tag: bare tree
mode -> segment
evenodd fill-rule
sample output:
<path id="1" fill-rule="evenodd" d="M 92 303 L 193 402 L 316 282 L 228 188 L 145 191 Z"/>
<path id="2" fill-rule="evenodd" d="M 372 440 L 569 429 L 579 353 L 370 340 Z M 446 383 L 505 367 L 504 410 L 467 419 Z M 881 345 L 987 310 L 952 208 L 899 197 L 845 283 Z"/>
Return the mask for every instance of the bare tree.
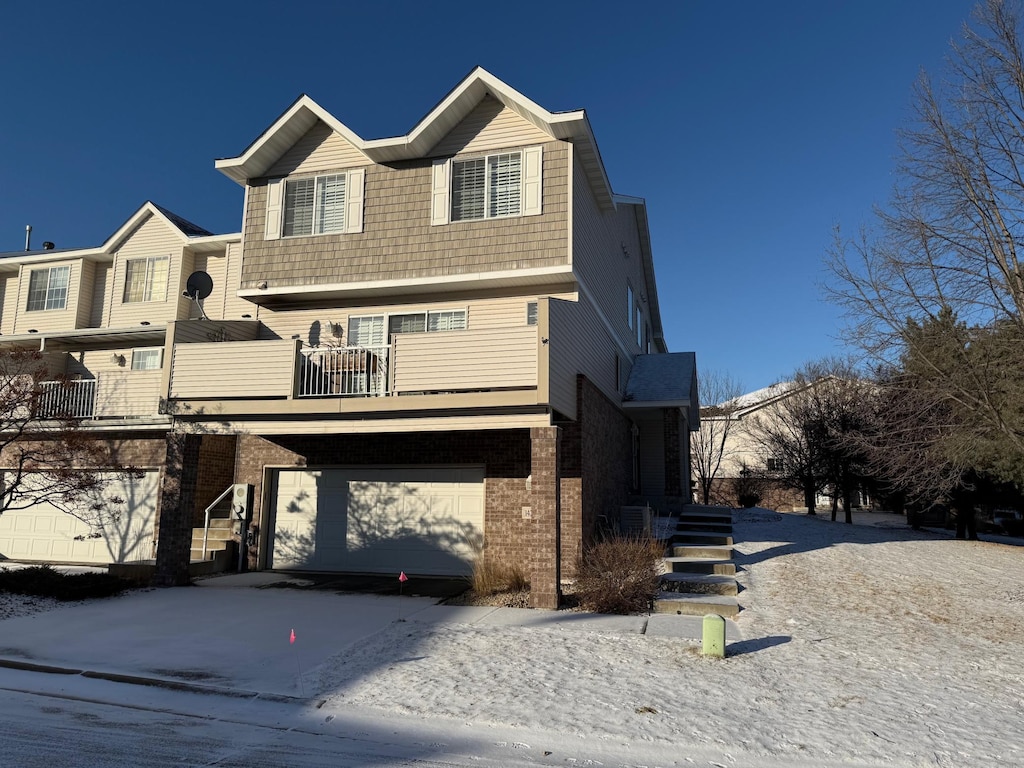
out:
<path id="1" fill-rule="evenodd" d="M 946 79 L 936 83 L 923 74 L 915 90 L 915 121 L 902 133 L 897 188 L 889 206 L 877 212 L 877 229 L 850 240 L 837 233 L 828 261 L 837 280 L 829 289 L 831 296 L 844 304 L 855 339 L 884 366 L 888 401 L 894 418 L 886 437 L 891 446 L 912 454 L 898 472 L 909 482 L 924 467 L 930 478 L 947 486 L 955 481 L 960 465 L 972 465 L 1021 484 L 1024 480 L 1024 413 L 1019 396 L 1024 386 L 1024 274 L 1020 249 L 1024 239 L 1024 62 L 1018 6 L 1002 0 L 987 0 L 975 9 L 973 25 L 965 25 L 961 42 L 954 44 Z M 945 334 L 944 343 L 936 343 L 936 332 Z"/>
<path id="2" fill-rule="evenodd" d="M 102 499 L 102 491 L 113 473 L 137 474 L 132 468 L 120 467 L 106 444 L 99 442 L 84 431 L 74 409 L 73 382 L 48 374 L 43 355 L 35 350 L 13 349 L 0 353 L 0 513 L 25 509 L 38 504 L 47 503 L 87 524 L 95 536 L 111 517 L 119 514 L 120 498 Z M 50 380 L 45 388 L 41 382 Z"/>
<path id="3" fill-rule="evenodd" d="M 832 516 L 835 520 L 837 501 L 842 499 L 846 522 L 852 523 L 852 500 L 865 475 L 865 462 L 859 438 L 867 423 L 866 413 L 870 408 L 875 386 L 863 379 L 849 362 L 834 358 L 808 364 L 794 374 L 785 394 L 771 407 L 752 418 L 749 430 L 752 439 L 761 444 L 763 451 L 780 465 L 773 474 L 776 479 L 803 493 L 808 514 L 816 514 L 816 495 L 823 490 L 831 488 L 833 500 Z"/>
<path id="4" fill-rule="evenodd" d="M 698 390 L 702 401 L 711 404 L 700 409 L 700 429 L 691 434 L 691 464 L 693 473 L 700 485 L 704 505 L 710 504 L 713 483 L 729 453 L 728 437 L 737 425 L 731 415 L 737 410 L 736 399 L 741 393 L 741 386 L 727 373 L 709 369 L 700 369 L 698 376 Z"/>

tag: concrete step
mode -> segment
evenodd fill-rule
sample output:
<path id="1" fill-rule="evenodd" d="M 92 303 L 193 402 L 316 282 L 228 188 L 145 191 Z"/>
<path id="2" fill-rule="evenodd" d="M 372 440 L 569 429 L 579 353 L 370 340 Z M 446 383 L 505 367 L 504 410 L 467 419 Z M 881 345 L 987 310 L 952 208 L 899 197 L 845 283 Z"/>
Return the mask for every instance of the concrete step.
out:
<path id="1" fill-rule="evenodd" d="M 661 578 L 661 592 L 709 595 L 725 595 L 734 596 L 738 594 L 738 584 L 733 576 L 684 573 L 665 573 Z"/>
<path id="2" fill-rule="evenodd" d="M 740 607 L 736 597 L 727 596 L 695 595 L 691 594 L 668 592 L 662 592 L 656 597 L 653 610 L 657 613 L 663 613 L 683 615 L 695 615 L 716 614 L 725 617 L 732 617 L 738 615 Z"/>
<path id="3" fill-rule="evenodd" d="M 692 558 L 707 558 L 717 560 L 731 560 L 733 556 L 733 550 L 731 546 L 702 545 L 686 544 L 673 544 L 671 547 L 671 557 Z"/>
<path id="4" fill-rule="evenodd" d="M 712 523 L 690 522 L 679 522 L 676 527 L 679 532 L 701 532 L 725 534 L 730 534 L 734 531 L 731 523 Z"/>
<path id="5" fill-rule="evenodd" d="M 234 522 L 231 518 L 210 518 L 210 529 L 231 529 Z"/>
<path id="6" fill-rule="evenodd" d="M 688 544 L 706 546 L 730 546 L 734 543 L 732 535 L 727 535 L 711 533 L 675 533 L 671 538 L 672 544 Z"/>
<path id="7" fill-rule="evenodd" d="M 736 565 L 728 560 L 717 560 L 709 558 L 687 557 L 672 557 L 662 558 L 667 572 L 701 574 L 736 575 Z"/>
<path id="8" fill-rule="evenodd" d="M 682 513 L 677 518 L 680 522 L 705 523 L 726 523 L 731 524 L 733 520 L 730 512 L 722 513 Z"/>
<path id="9" fill-rule="evenodd" d="M 228 528 L 209 529 L 207 537 L 208 541 L 221 540 L 230 540 L 233 535 L 232 529 Z M 203 528 L 194 528 L 192 536 L 193 540 L 203 541 Z"/>

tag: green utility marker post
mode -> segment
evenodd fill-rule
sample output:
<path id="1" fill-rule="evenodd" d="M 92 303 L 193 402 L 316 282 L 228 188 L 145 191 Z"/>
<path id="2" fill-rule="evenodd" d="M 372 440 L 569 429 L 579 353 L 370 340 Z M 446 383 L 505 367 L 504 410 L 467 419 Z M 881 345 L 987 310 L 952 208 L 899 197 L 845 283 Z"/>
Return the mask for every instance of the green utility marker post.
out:
<path id="1" fill-rule="evenodd" d="M 726 629 L 725 620 L 722 616 L 715 614 L 708 614 L 703 617 L 702 648 L 702 655 L 720 658 L 725 658 L 725 639 Z"/>

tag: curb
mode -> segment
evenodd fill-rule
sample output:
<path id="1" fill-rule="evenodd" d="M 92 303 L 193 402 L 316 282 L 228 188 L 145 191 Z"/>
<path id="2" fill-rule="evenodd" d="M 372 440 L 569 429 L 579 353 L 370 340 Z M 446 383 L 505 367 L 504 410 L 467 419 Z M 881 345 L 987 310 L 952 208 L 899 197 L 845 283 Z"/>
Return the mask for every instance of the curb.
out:
<path id="1" fill-rule="evenodd" d="M 181 692 L 245 699 L 253 699 L 278 703 L 305 705 L 314 705 L 317 709 L 326 703 L 325 699 L 308 698 L 293 696 L 285 694 L 263 693 L 256 691 L 198 684 L 157 678 L 55 666 L 9 659 L 0 658 L 0 668 L 60 675 L 75 676 L 112 682 L 160 688 Z"/>

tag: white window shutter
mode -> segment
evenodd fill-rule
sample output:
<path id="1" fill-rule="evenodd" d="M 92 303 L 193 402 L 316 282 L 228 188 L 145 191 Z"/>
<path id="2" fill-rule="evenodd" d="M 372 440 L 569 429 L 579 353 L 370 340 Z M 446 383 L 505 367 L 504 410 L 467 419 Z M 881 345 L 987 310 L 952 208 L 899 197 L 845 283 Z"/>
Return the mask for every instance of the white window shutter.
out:
<path id="1" fill-rule="evenodd" d="M 277 179 L 267 182 L 267 200 L 266 213 L 265 240 L 273 240 L 280 239 L 281 233 L 283 200 L 285 184 L 284 179 Z"/>
<path id="2" fill-rule="evenodd" d="M 537 146 L 523 149 L 523 196 L 522 215 L 538 215 L 542 213 L 542 146 Z"/>
<path id="3" fill-rule="evenodd" d="M 362 233 L 363 227 L 364 192 L 365 169 L 356 169 L 348 172 L 346 194 L 345 233 Z"/>
<path id="4" fill-rule="evenodd" d="M 434 160 L 432 168 L 431 203 L 431 225 L 443 225 L 449 223 L 450 207 L 450 187 L 449 182 L 450 160 Z"/>

